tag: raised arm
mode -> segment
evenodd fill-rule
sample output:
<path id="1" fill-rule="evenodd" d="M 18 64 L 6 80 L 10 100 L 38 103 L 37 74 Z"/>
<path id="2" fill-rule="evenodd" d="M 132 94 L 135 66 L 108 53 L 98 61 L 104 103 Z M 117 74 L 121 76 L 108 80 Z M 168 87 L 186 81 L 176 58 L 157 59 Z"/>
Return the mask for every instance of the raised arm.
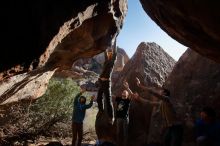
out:
<path id="1" fill-rule="evenodd" d="M 136 82 L 137 86 L 144 90 L 153 90 L 153 88 L 147 87 L 141 84 L 140 80 L 138 80 L 140 79 L 136 77 Z"/>
<path id="2" fill-rule="evenodd" d="M 147 99 L 141 98 L 141 97 L 137 99 L 140 101 L 148 104 L 155 105 L 160 105 L 161 103 L 161 101 L 155 102 L 156 101 L 151 101 Z"/>
<path id="3" fill-rule="evenodd" d="M 76 106 L 79 101 L 80 96 L 85 92 L 85 89 L 81 88 L 80 93 L 77 94 L 74 100 L 74 105 Z"/>
<path id="4" fill-rule="evenodd" d="M 137 86 L 144 90 L 149 92 L 155 96 L 159 97 L 159 98 L 163 96 L 163 95 L 160 94 L 158 90 L 159 90 L 163 89 L 159 87 L 157 89 L 150 87 L 145 86 L 141 84 L 140 80 L 136 77 L 136 80 Z"/>
<path id="5" fill-rule="evenodd" d="M 91 95 L 90 102 L 90 103 L 83 106 L 82 108 L 87 109 L 92 107 L 94 98 L 95 98 L 94 94 L 92 97 Z"/>
<path id="6" fill-rule="evenodd" d="M 137 94 L 137 98 L 136 96 L 131 90 L 129 87 L 128 81 L 127 83 L 125 80 L 123 84 L 124 86 L 131 96 L 132 97 L 134 97 L 134 99 L 139 101 L 154 105 L 158 105 L 161 103 L 159 102 L 155 102 L 145 99 L 144 99 L 138 95 Z"/>
<path id="7" fill-rule="evenodd" d="M 134 94 L 129 87 L 129 86 L 128 82 L 124 81 L 123 84 L 127 91 L 128 91 L 129 95 L 134 95 Z"/>

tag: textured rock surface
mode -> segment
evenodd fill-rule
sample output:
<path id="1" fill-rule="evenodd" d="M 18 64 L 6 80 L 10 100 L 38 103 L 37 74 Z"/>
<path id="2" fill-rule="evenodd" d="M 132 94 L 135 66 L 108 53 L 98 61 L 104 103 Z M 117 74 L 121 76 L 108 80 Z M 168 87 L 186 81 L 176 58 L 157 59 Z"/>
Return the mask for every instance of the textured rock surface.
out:
<path id="1" fill-rule="evenodd" d="M 140 0 L 144 9 L 149 16 L 165 31 L 172 37 L 178 41 L 191 48 L 204 56 L 208 57 L 220 63 L 220 27 L 219 29 L 220 23 L 220 11 L 219 9 L 220 1 L 215 1 L 197 0 L 168 0 L 164 1 L 158 0 Z"/>
<path id="2" fill-rule="evenodd" d="M 53 75 L 55 71 L 56 70 L 50 70 L 52 71 L 46 70 L 48 71 L 42 70 L 36 70 L 27 74 L 27 73 L 22 74 L 14 76 L 5 80 L 0 83 L 0 105 L 8 104 L 9 103 L 18 102 L 24 100 L 33 100 L 37 98 L 38 97 L 42 96 L 45 92 L 47 88 L 47 85 L 50 79 Z"/>
<path id="3" fill-rule="evenodd" d="M 82 71 L 80 72 L 72 70 L 64 70 L 55 72 L 54 76 L 60 78 L 72 78 L 75 82 L 76 80 L 77 85 L 87 90 L 87 91 L 96 92 L 98 89 L 96 83 L 98 79 L 98 74 L 94 73 L 96 72 L 85 70 L 83 73 Z"/>
<path id="4" fill-rule="evenodd" d="M 109 124 L 107 111 L 105 109 L 105 112 L 100 116 L 96 118 L 95 126 L 97 137 L 98 137 L 100 141 L 107 141 L 112 143 L 116 143 L 116 126 L 114 123 L 113 125 Z"/>
<path id="5" fill-rule="evenodd" d="M 219 77 L 220 71 L 220 64 L 215 63 L 215 62 L 205 58 L 192 50 L 188 49 L 182 56 L 176 64 L 172 72 L 166 82 L 166 88 L 170 89 L 173 100 L 176 104 L 177 112 L 181 114 L 183 119 L 193 118 L 198 117 L 199 110 L 204 106 L 211 106 L 216 109 L 219 115 L 220 107 L 220 75 Z M 186 135 L 191 134 L 186 132 Z M 190 136 L 185 136 L 188 137 L 189 138 Z"/>
<path id="6" fill-rule="evenodd" d="M 64 69 L 70 69 L 74 61 L 80 58 L 86 57 L 90 57 L 104 51 L 109 46 L 114 42 L 117 35 L 122 26 L 122 23 L 127 10 L 127 5 L 126 0 L 109 0 L 105 1 L 99 0 L 86 1 L 79 0 L 75 1 L 69 0 L 62 2 L 58 0 L 50 1 L 51 0 L 29 1 L 26 0 L 19 2 L 12 0 L 10 2 L 6 2 L 5 5 L 1 5 L 1 17 L 4 23 L 0 23 L 5 30 L 2 35 L 5 37 L 1 40 L 2 45 L 6 45 L 1 54 L 0 61 L 2 64 L 0 68 L 0 72 L 4 71 L 1 75 L 0 80 L 4 79 L 9 73 L 12 77 L 16 70 L 26 72 L 29 68 L 30 63 L 36 59 L 36 61 L 31 68 L 35 68 L 34 65 L 42 67 L 38 75 L 37 71 L 33 71 L 37 74 L 30 72 L 23 79 L 11 86 L 20 87 L 16 90 L 22 90 L 23 86 L 23 82 L 30 83 L 29 87 L 34 87 L 36 76 L 40 76 L 45 73 L 45 85 L 51 76 L 51 74 L 46 74 L 47 71 L 54 70 L 56 67 L 60 71 Z M 0 99 L 4 101 L 15 95 L 7 93 L 14 93 L 14 89 L 10 87 L 0 94 Z M 17 64 L 22 65 L 15 67 L 13 71 L 7 72 L 6 70 Z M 28 88 L 25 92 L 29 93 L 30 91 L 35 89 Z M 23 98 L 22 93 L 16 98 Z M 1 88 L 5 88 L 5 84 L 1 84 Z M 41 95 L 40 93 L 33 95 Z"/>
<path id="7" fill-rule="evenodd" d="M 54 67 L 61 67 L 66 68 L 71 67 L 73 61 L 78 59 L 81 57 L 90 57 L 103 51 L 112 43 L 121 27 L 127 8 L 126 0 L 106 0 L 108 1 L 96 0 L 89 1 L 81 0 L 74 1 L 70 0 L 64 1 L 55 0 L 51 1 L 51 0 L 30 1 L 26 0 L 18 2 L 15 0 L 11 0 L 2 5 L 0 13 L 3 23 L 1 23 L 1 27 L 5 30 L 2 34 L 3 38 L 1 42 L 3 46 L 7 46 L 2 51 L 0 58 L 1 65 L 0 72 L 3 72 L 12 67 L 18 64 L 24 66 L 25 72 L 28 68 L 32 61 L 36 61 L 34 64 L 35 68 L 38 64 L 41 66 L 47 63 L 47 66 Z M 6 72 L 1 76 L 7 76 Z"/>
<path id="8" fill-rule="evenodd" d="M 0 58 L 2 65 L 0 68 L 0 80 L 3 80 L 0 88 L 5 89 L 0 95 L 0 103 L 9 103 L 13 101 L 18 101 L 21 99 L 34 98 L 34 99 L 44 94 L 49 80 L 53 74 L 55 69 L 60 72 L 71 68 L 74 61 L 81 58 L 88 58 L 105 51 L 106 48 L 112 45 L 115 41 L 123 22 L 127 9 L 127 0 L 93 0 L 89 1 L 83 0 L 68 0 L 64 1 L 54 0 L 50 0 L 30 1 L 26 0 L 17 2 L 16 0 L 12 0 L 5 3 L 7 5 L 1 5 L 0 13 L 3 23 L 1 23 L 1 28 L 4 28 L 6 33 L 1 34 L 5 37 L 1 41 L 2 45 L 7 47 L 3 49 Z M 108 140 L 107 137 L 111 134 L 110 132 L 104 133 L 100 132 L 99 127 L 103 131 L 107 131 L 103 125 L 105 121 L 99 118 L 96 122 L 98 139 L 103 139 Z M 33 71 L 18 77 L 16 81 L 13 77 L 9 78 L 8 77 L 18 73 L 22 71 L 26 73 L 29 69 Z M 6 78 L 8 78 L 9 84 L 4 84 Z M 18 64 L 18 65 L 9 71 L 7 70 Z M 30 65 L 32 61 L 34 61 L 31 66 Z M 34 70 L 36 66 L 38 69 Z"/>
<path id="9" fill-rule="evenodd" d="M 142 97 L 147 98 L 152 98 L 146 93 L 142 93 L 137 89 L 135 81 L 135 77 L 139 77 L 142 83 L 146 85 L 153 86 L 162 86 L 169 73 L 170 73 L 175 63 L 174 59 L 173 59 L 156 44 L 154 43 L 146 43 L 142 42 L 138 47 L 134 55 L 125 66 L 123 70 L 119 75 L 114 84 L 112 91 L 114 95 L 120 95 L 123 89 L 122 82 L 126 79 L 131 87 L 132 91 L 138 91 Z M 148 135 L 153 135 L 148 130 L 152 129 L 149 124 L 154 125 L 154 123 L 151 123 L 151 119 L 152 107 L 143 103 L 137 103 L 133 101 L 130 108 L 129 133 L 129 142 L 128 142 L 130 146 L 147 145 Z"/>
<path id="10" fill-rule="evenodd" d="M 117 79 L 117 81 L 113 87 L 113 92 L 116 94 L 121 93 L 122 89 L 122 84 L 123 80 L 128 80 L 128 81 L 131 86 L 132 84 L 131 89 L 136 90 L 135 77 L 138 77 L 144 84 L 149 85 L 153 85 L 162 86 L 165 81 L 166 78 L 171 71 L 176 61 L 165 52 L 163 50 L 160 46 L 155 43 L 148 43 L 142 42 L 138 47 L 133 57 L 127 63 Z"/>

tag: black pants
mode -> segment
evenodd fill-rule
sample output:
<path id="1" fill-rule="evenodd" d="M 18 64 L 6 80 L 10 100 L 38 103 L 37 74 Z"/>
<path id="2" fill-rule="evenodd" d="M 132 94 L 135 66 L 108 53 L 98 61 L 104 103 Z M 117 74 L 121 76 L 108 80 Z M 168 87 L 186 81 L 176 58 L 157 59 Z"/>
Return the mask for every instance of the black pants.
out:
<path id="1" fill-rule="evenodd" d="M 127 146 L 128 129 L 128 118 L 126 117 L 124 118 L 116 118 L 116 137 L 117 145 L 120 146 Z"/>
<path id="2" fill-rule="evenodd" d="M 167 128 L 164 135 L 164 146 L 181 146 L 182 142 L 183 132 L 183 128 L 181 124 L 177 125 L 174 125 L 170 127 Z"/>
<path id="3" fill-rule="evenodd" d="M 83 124 L 81 123 L 77 123 L 73 122 L 72 125 L 72 146 L 75 146 L 77 138 L 78 136 L 77 146 L 81 146 L 82 139 L 83 135 Z"/>
<path id="4" fill-rule="evenodd" d="M 103 111 L 103 103 L 102 101 L 103 97 L 103 93 L 105 97 L 105 103 L 108 114 L 110 118 L 113 118 L 113 109 L 111 96 L 110 81 L 103 81 L 99 80 L 99 88 L 97 98 L 98 107 L 100 111 Z"/>

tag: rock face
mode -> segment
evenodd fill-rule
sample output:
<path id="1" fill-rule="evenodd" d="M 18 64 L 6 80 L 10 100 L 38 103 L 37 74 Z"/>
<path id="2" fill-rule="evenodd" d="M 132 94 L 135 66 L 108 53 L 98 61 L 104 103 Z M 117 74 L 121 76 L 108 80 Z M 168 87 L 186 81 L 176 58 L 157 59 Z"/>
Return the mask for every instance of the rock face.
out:
<path id="1" fill-rule="evenodd" d="M 1 27 L 5 30 L 2 34 L 3 38 L 1 41 L 2 45 L 7 46 L 2 52 L 0 58 L 1 65 L 0 72 L 3 72 L 18 64 L 24 66 L 25 72 L 28 68 L 32 61 L 35 61 L 34 66 L 42 66 L 46 64 L 49 67 L 55 67 L 70 68 L 74 60 L 76 60 L 82 57 L 90 57 L 99 53 L 105 50 L 107 46 L 111 45 L 118 33 L 120 29 L 127 10 L 127 5 L 126 0 L 109 0 L 105 1 L 99 0 L 86 1 L 78 0 L 73 1 L 69 0 L 62 2 L 58 0 L 50 0 L 30 1 L 26 0 L 18 2 L 15 0 L 11 0 L 2 5 L 0 14 L 2 19 Z M 7 76 L 7 74 L 3 74 L 2 76 Z"/>
<path id="2" fill-rule="evenodd" d="M 175 63 L 174 59 L 170 57 L 167 53 L 163 51 L 161 47 L 154 43 L 146 43 L 142 42 L 138 47 L 134 55 L 125 66 L 123 70 L 119 75 L 119 76 L 113 84 L 112 91 L 114 95 L 121 95 L 123 88 L 122 81 L 127 80 L 133 91 L 138 91 L 142 97 L 146 98 L 150 98 L 146 93 L 142 93 L 136 86 L 135 77 L 140 78 L 141 82 L 146 85 L 153 86 L 162 86 L 169 73 L 170 73 Z M 151 119 L 152 107 L 143 103 L 138 103 L 133 101 L 130 108 L 129 119 L 129 142 L 128 140 L 129 146 L 146 145 L 148 140 L 148 136 L 153 134 L 148 132 L 151 128 L 149 124 L 154 125 L 154 123 L 151 123 Z"/>
<path id="3" fill-rule="evenodd" d="M 108 119 L 108 115 L 106 109 L 105 112 L 100 116 L 96 117 L 95 127 L 97 136 L 99 140 L 103 142 L 103 141 L 107 141 L 112 143 L 116 143 L 116 126 L 114 123 L 113 125 L 109 124 Z"/>
<path id="4" fill-rule="evenodd" d="M 12 0 L 1 5 L 0 15 L 2 19 L 1 28 L 5 29 L 4 33 L 2 33 L 3 38 L 1 42 L 3 46 L 8 46 L 3 49 L 0 57 L 0 61 L 2 64 L 0 68 L 0 80 L 2 80 L 0 87 L 1 91 L 0 98 L 0 104 L 8 104 L 14 101 L 19 101 L 19 99 L 36 98 L 44 94 L 48 82 L 55 70 L 60 72 L 63 70 L 71 69 L 73 62 L 81 58 L 88 58 L 105 51 L 106 47 L 111 47 L 115 42 L 120 29 L 122 28 L 122 24 L 127 10 L 127 0 L 93 0 L 89 1 L 83 0 L 68 0 L 64 1 L 54 0 L 48 0 L 30 1 L 26 0 L 20 1 Z M 96 123 L 98 139 L 108 140 L 103 133 L 99 132 L 99 127 L 103 132 L 107 129 L 102 125 L 106 123 L 101 119 L 97 119 Z M 16 79 L 12 76 L 22 72 L 24 73 Z M 9 82 L 5 84 L 5 78 L 7 78 Z M 25 73 L 30 70 L 30 72 Z"/>
<path id="5" fill-rule="evenodd" d="M 45 92 L 47 88 L 48 83 L 50 79 L 53 75 L 55 71 L 56 70 L 46 71 L 45 73 L 45 70 L 37 70 L 27 74 L 23 74 L 14 76 L 8 79 L 3 82 L 3 80 L 0 84 L 0 96 L 1 94 L 0 101 L 0 107 L 5 104 L 22 101 L 23 100 L 33 100 L 37 98 L 38 97 L 42 96 Z"/>
<path id="6" fill-rule="evenodd" d="M 220 2 L 218 1 L 211 1 L 207 2 L 206 0 L 193 1 L 189 0 L 168 0 L 164 1 L 158 0 L 140 0 L 144 9 L 149 16 L 166 32 L 172 37 L 181 43 L 182 43 L 202 55 L 216 61 L 220 63 L 220 26 L 220 12 L 219 8 Z"/>
<path id="7" fill-rule="evenodd" d="M 136 90 L 138 90 L 136 88 L 135 77 L 138 77 L 144 84 L 149 85 L 153 85 L 162 86 L 165 81 L 166 78 L 171 71 L 176 61 L 165 52 L 163 50 L 160 46 L 155 43 L 148 43 L 142 42 L 138 47 L 133 57 L 127 63 L 117 79 L 117 81 L 113 87 L 113 92 L 116 94 L 121 93 L 122 89 L 122 83 L 124 80 L 128 80 L 129 84 L 132 85 L 131 89 Z"/>
<path id="8" fill-rule="evenodd" d="M 2 45 L 8 46 L 2 50 L 0 60 L 2 64 L 0 68 L 1 75 L 0 80 L 2 80 L 6 77 L 14 75 L 16 71 L 20 72 L 21 71 L 25 72 L 28 70 L 35 69 L 37 66 L 41 68 L 25 74 L 24 80 L 20 80 L 13 85 L 19 87 L 19 90 L 23 88 L 23 82 L 29 82 L 35 79 L 38 75 L 33 73 L 39 72 L 40 75 L 56 68 L 60 71 L 66 69 L 70 69 L 74 61 L 80 58 L 90 57 L 104 51 L 107 47 L 112 45 L 115 41 L 117 35 L 122 26 L 123 20 L 127 10 L 127 0 L 106 0 L 108 1 L 98 0 L 87 1 L 77 0 L 73 1 L 69 0 L 62 2 L 58 0 L 51 1 L 49 0 L 31 1 L 26 0 L 18 2 L 15 0 L 11 0 L 2 5 L 1 6 L 1 17 L 3 22 L 1 27 L 5 29 L 3 33 Z M 14 70 L 7 72 L 7 69 L 18 64 L 22 67 L 14 67 Z M 6 92 L 2 92 L 0 99 L 6 94 Z M 7 92 L 13 93 L 10 88 L 8 88 Z M 10 94 L 10 96 L 4 97 L 7 99 L 14 95 Z M 33 60 L 34 61 L 31 67 L 29 66 Z"/>
<path id="9" fill-rule="evenodd" d="M 180 113 L 182 118 L 185 119 L 190 117 L 193 118 L 198 117 L 198 113 L 203 106 L 210 106 L 214 108 L 218 113 L 220 110 L 220 75 L 219 77 L 220 71 L 220 64 L 215 63 L 215 62 L 205 58 L 192 50 L 188 49 L 182 56 L 177 63 L 174 68 L 166 82 L 166 87 L 171 91 L 171 95 L 173 98 L 173 100 L 176 104 L 177 112 Z M 190 133 L 186 133 L 186 135 L 188 134 Z"/>

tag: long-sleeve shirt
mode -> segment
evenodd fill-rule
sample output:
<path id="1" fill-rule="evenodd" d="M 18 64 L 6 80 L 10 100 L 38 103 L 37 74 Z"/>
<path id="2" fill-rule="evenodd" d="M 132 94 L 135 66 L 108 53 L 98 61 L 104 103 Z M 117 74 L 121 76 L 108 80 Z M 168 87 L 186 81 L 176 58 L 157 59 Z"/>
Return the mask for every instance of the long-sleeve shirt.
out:
<path id="1" fill-rule="evenodd" d="M 181 123 L 178 119 L 175 111 L 173 106 L 169 100 L 170 97 L 158 94 L 158 93 L 152 90 L 148 90 L 149 92 L 155 96 L 157 96 L 160 100 L 161 101 L 156 102 L 144 99 L 141 98 L 141 101 L 146 102 L 153 105 L 159 105 L 160 109 L 160 112 L 162 117 L 164 121 L 163 122 L 163 126 L 165 127 L 169 127 L 173 125 L 179 124 Z"/>
<path id="2" fill-rule="evenodd" d="M 207 137 L 207 138 L 212 140 L 214 142 L 218 142 L 219 145 L 220 141 L 220 125 L 219 121 L 214 121 L 209 123 L 205 123 L 204 120 L 200 119 L 198 119 L 197 121 L 196 119 L 195 125 L 196 137 L 203 136 Z"/>
<path id="3" fill-rule="evenodd" d="M 111 59 L 109 59 L 108 60 L 107 55 L 105 51 L 105 60 L 102 72 L 100 75 L 100 78 L 105 78 L 109 79 L 111 75 L 113 68 L 117 55 L 118 54 L 114 51 L 113 55 Z"/>
<path id="4" fill-rule="evenodd" d="M 83 123 L 83 121 L 85 117 L 85 115 L 86 109 L 91 108 L 93 104 L 93 103 L 92 99 L 89 104 L 81 104 L 80 101 L 80 97 L 82 94 L 83 93 L 78 93 L 75 98 L 74 100 L 73 107 L 73 116 L 72 118 L 73 122 L 79 123 Z"/>

